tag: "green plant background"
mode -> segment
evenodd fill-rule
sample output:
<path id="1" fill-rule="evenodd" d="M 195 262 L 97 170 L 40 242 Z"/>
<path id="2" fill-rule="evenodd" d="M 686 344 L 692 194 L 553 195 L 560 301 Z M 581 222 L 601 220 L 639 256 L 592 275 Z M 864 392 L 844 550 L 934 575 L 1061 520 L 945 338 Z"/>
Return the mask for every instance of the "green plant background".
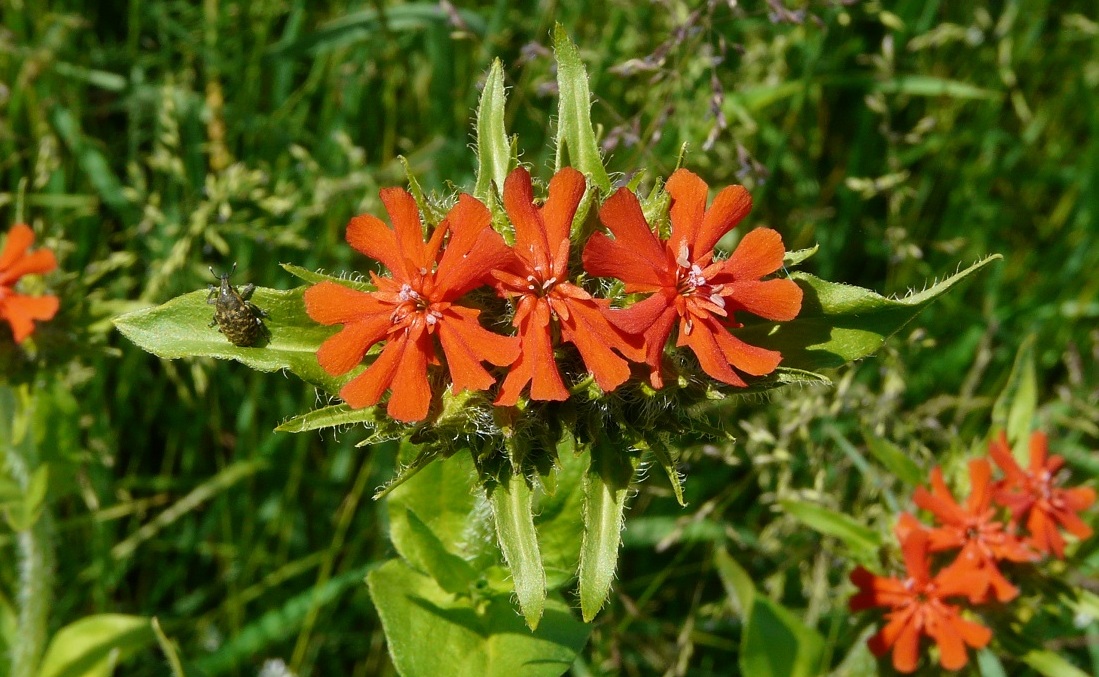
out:
<path id="1" fill-rule="evenodd" d="M 41 452 L 50 462 L 58 556 L 52 629 L 98 612 L 156 616 L 183 656 L 214 674 L 255 674 L 267 659 L 282 659 L 298 674 L 392 675 L 381 629 L 362 580 L 368 569 L 392 556 L 385 510 L 369 496 L 394 473 L 396 445 L 357 449 L 355 429 L 332 437 L 271 432 L 278 423 L 317 404 L 311 386 L 215 360 L 159 361 L 104 330 L 106 318 L 206 287 L 210 273 L 238 262 L 237 282 L 287 289 L 297 284 L 279 262 L 332 271 L 366 269 L 342 237 L 351 214 L 380 210 L 377 188 L 405 182 L 402 155 L 428 191 L 475 185 L 470 120 L 481 80 L 496 56 L 506 65 L 507 127 L 536 176 L 549 178 L 556 106 L 550 33 L 556 20 L 570 32 L 587 65 L 609 171 L 667 176 L 688 143 L 685 164 L 714 184 L 745 183 L 756 201 L 748 224 L 776 227 L 791 249 L 821 246 L 804 268 L 827 279 L 899 294 L 993 252 L 1006 259 L 933 305 L 876 357 L 833 374 L 837 387 L 796 389 L 731 404 L 722 412 L 737 444 L 684 445 L 687 509 L 678 506 L 665 479 L 654 471 L 633 497 L 615 589 L 573 674 L 724 674 L 761 658 L 741 652 L 746 605 L 773 605 L 819 631 L 825 665 L 859 675 L 866 665 L 858 626 L 845 611 L 847 570 L 868 553 L 840 535 L 821 535 L 801 504 L 846 513 L 885 541 L 893 511 L 907 507 L 911 479 L 940 462 L 953 472 L 981 445 L 1018 350 L 1032 334 L 1038 414 L 1081 482 L 1099 473 L 1089 452 L 1099 448 L 1099 228 L 1099 49 L 1099 15 L 1089 2 L 811 2 L 800 16 L 775 3 L 541 3 L 536 11 L 505 2 L 467 4 L 204 0 L 200 2 L 3 0 L 0 47 L 0 224 L 30 219 L 61 258 L 60 292 L 73 300 L 40 342 L 79 350 L 78 363 L 47 385 L 52 436 Z M 1028 632 L 1090 672 L 1099 669 L 1096 622 L 1080 630 L 1065 611 L 1042 614 Z M 11 628 L 12 537 L 0 533 L 4 627 Z M 125 675 L 163 675 L 164 657 L 149 651 L 128 661 Z M 1095 576 L 1099 555 L 1085 545 L 1069 579 Z M 916 469 L 888 454 L 887 439 Z M 1004 662 L 1008 675 L 1037 668 Z"/>

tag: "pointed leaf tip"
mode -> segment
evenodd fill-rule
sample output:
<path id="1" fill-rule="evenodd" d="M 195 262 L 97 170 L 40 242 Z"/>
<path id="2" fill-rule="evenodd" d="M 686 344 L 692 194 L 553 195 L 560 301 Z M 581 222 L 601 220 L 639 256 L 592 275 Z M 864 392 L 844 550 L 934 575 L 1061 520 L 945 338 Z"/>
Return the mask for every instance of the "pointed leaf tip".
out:
<path id="1" fill-rule="evenodd" d="M 587 72 L 578 50 L 561 24 L 556 24 L 554 34 L 554 49 L 557 62 L 557 76 L 559 101 L 555 169 L 559 170 L 564 164 L 564 148 L 568 150 L 569 164 L 586 174 L 605 195 L 610 193 L 611 181 L 604 166 L 591 119 L 591 99 Z"/>
<path id="2" fill-rule="evenodd" d="M 496 202 L 492 197 L 502 195 L 501 191 L 508 173 L 514 166 L 511 161 L 512 149 L 507 135 L 505 123 L 506 92 L 502 62 L 495 58 L 488 74 L 481 95 L 475 121 L 477 155 L 478 159 L 477 174 L 473 196 L 490 205 Z"/>

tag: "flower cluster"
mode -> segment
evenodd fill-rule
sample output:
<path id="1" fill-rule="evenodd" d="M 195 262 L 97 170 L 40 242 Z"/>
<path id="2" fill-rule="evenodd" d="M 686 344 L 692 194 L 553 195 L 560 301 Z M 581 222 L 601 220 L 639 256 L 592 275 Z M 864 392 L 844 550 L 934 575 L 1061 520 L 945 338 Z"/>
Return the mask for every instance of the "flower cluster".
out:
<path id="1" fill-rule="evenodd" d="M 426 418 L 433 395 L 428 367 L 445 367 L 452 393 L 490 389 L 497 381 L 484 363 L 507 370 L 494 398 L 497 406 L 515 406 L 526 391 L 530 400 L 563 401 L 571 395 L 556 355 L 562 344 L 570 344 L 595 383 L 605 392 L 614 391 L 632 378 L 631 362 L 645 366 L 653 388 L 664 386 L 664 349 L 676 329 L 675 346 L 690 348 L 706 375 L 737 388 L 747 386 L 746 376 L 763 376 L 774 371 L 783 357 L 776 351 L 746 344 L 728 331 L 741 326 L 735 317 L 740 310 L 775 322 L 793 319 L 801 308 L 802 290 L 786 278 L 763 279 L 782 268 L 785 249 L 779 233 L 763 227 L 746 234 L 728 259 L 715 259 L 714 246 L 750 212 L 751 198 L 742 186 L 727 187 L 707 209 L 708 186 L 701 178 L 682 168 L 670 177 L 665 188 L 670 199 L 670 234 L 662 238 L 660 224 L 648 223 L 635 193 L 623 187 L 609 197 L 597 213 L 609 233 L 596 232 L 584 243 L 573 243 L 579 230 L 572 226 L 588 186 L 581 172 L 564 167 L 552 178 L 544 204 L 535 202 L 530 173 L 519 167 L 504 181 L 503 200 L 512 246 L 493 227 L 492 213 L 479 200 L 465 193 L 427 237 L 415 199 L 402 188 L 387 188 L 380 193 L 392 227 L 371 215 L 356 216 L 348 226 L 347 240 L 356 250 L 386 266 L 389 276 L 371 274 L 375 291 L 361 291 L 324 281 L 306 290 L 305 303 L 309 317 L 325 325 L 343 325 L 318 351 L 318 363 L 331 375 L 346 374 L 359 364 L 374 345 L 385 343 L 375 359 L 341 389 L 340 396 L 353 408 L 373 406 L 390 390 L 387 411 L 392 418 L 410 422 Z M 482 311 L 468 293 L 485 286 L 507 301 L 509 316 L 502 322 L 484 322 L 489 328 L 510 321 L 515 335 L 498 334 L 482 326 Z M 595 296 L 581 284 L 580 262 L 587 275 L 622 280 L 625 293 L 645 296 L 627 308 L 612 307 L 612 299 Z M 584 245 L 578 261 L 571 255 L 574 244 Z"/>
<path id="2" fill-rule="evenodd" d="M 1025 470 L 1015 461 L 1004 434 L 991 441 L 989 454 L 1005 475 L 993 482 L 990 459 L 982 458 L 969 462 L 970 492 L 963 505 L 957 502 L 945 483 L 939 467 L 931 472 L 931 489 L 917 488 L 913 498 L 916 505 L 934 515 L 936 526 L 927 529 L 910 514 L 902 514 L 896 529 L 907 572 L 906 578 L 878 577 L 859 565 L 849 577 L 860 591 L 848 602 L 852 612 L 877 607 L 885 608 L 886 625 L 868 641 L 872 652 L 879 657 L 893 649 L 892 663 L 899 672 L 910 673 L 918 667 L 920 638 L 925 635 L 937 644 L 943 669 L 958 670 L 968 662 L 966 647 L 982 648 L 993 638 L 989 628 L 962 617 L 961 602 L 973 606 L 1013 600 L 1020 592 L 1005 576 L 1000 567 L 1002 562 L 1033 562 L 1048 554 L 1063 559 L 1065 541 L 1059 530 L 1063 528 L 1081 539 L 1093 533 L 1077 514 L 1094 503 L 1095 492 L 1087 487 L 1061 488 L 1055 476 L 1065 461 L 1059 456 L 1048 456 L 1046 435 L 1035 431 L 1030 440 L 1030 466 Z M 953 554 L 953 558 L 945 562 L 933 576 L 932 557 L 939 553 Z M 1025 535 L 1018 530 L 1025 524 Z"/>
<path id="3" fill-rule="evenodd" d="M 0 318 L 9 323 L 15 343 L 21 343 L 34 332 L 34 321 L 45 321 L 53 318 L 59 307 L 59 299 L 54 296 L 29 296 L 16 292 L 14 287 L 23 276 L 31 274 L 44 274 L 57 268 L 56 258 L 50 250 L 38 249 L 33 252 L 28 251 L 34 240 L 34 233 L 26 224 L 15 224 L 8 233 L 4 246 L 0 253 Z"/>

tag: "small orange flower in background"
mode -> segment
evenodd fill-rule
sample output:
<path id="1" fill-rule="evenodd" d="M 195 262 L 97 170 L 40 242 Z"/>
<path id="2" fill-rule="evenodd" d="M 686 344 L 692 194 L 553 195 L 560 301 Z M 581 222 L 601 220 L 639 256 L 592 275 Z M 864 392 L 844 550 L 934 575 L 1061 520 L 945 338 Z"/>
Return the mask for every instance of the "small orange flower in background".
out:
<path id="1" fill-rule="evenodd" d="M 931 492 L 923 487 L 916 488 L 913 499 L 918 506 L 933 513 L 941 526 L 931 529 L 929 536 L 929 548 L 932 553 L 960 549 L 954 562 L 945 570 L 956 569 L 970 579 L 969 593 L 970 601 L 976 603 L 986 601 L 990 592 L 999 602 L 1006 602 L 1016 597 L 1020 591 L 1004 577 L 997 565 L 997 561 L 1006 560 L 1017 562 L 1034 561 L 1038 556 L 1002 522 L 997 519 L 992 500 L 991 465 L 986 458 L 969 461 L 971 489 L 963 507 L 957 503 L 945 483 L 940 468 L 933 468 L 931 475 Z"/>
<path id="2" fill-rule="evenodd" d="M 16 343 L 21 343 L 34 332 L 34 321 L 44 321 L 52 319 L 59 309 L 59 299 L 54 296 L 27 296 L 15 292 L 14 286 L 22 276 L 30 274 L 44 274 L 57 268 L 56 258 L 50 250 L 38 249 L 33 252 L 27 251 L 34 242 L 34 234 L 29 226 L 17 223 L 10 230 L 0 256 L 0 318 L 9 324 Z"/>
<path id="3" fill-rule="evenodd" d="M 484 204 L 464 193 L 425 243 L 419 211 L 413 197 L 402 188 L 386 188 L 379 193 L 394 228 L 371 215 L 356 216 L 348 225 L 347 240 L 356 250 L 382 263 L 391 273 L 390 278 L 370 274 L 378 290 L 364 293 L 333 282 L 322 282 L 306 290 L 304 300 L 309 317 L 324 325 L 342 324 L 344 328 L 325 341 L 318 350 L 318 362 L 331 375 L 345 374 L 359 364 L 370 347 L 384 340 L 385 346 L 371 365 L 342 388 L 339 395 L 354 409 L 375 405 L 388 388 L 392 392 L 386 410 L 392 418 L 408 422 L 426 418 L 432 395 L 427 375 L 428 364 L 439 364 L 435 340 L 443 348 L 454 392 L 487 389 L 496 381 L 480 363 L 508 366 L 519 356 L 518 339 L 494 334 L 479 325 L 479 310 L 454 303 L 465 293 L 485 283 L 489 270 L 505 265 L 513 255 L 499 234 L 491 229 L 491 217 Z"/>
<path id="4" fill-rule="evenodd" d="M 1076 514 L 1090 506 L 1095 502 L 1095 491 L 1088 487 L 1061 488 L 1057 486 L 1056 475 L 1064 464 L 1064 459 L 1057 455 L 1049 456 L 1046 434 L 1036 430 L 1030 437 L 1030 461 L 1028 469 L 1024 470 L 1016 461 L 1004 433 L 990 442 L 989 453 L 1006 475 L 994 488 L 994 499 L 1011 511 L 1013 521 L 1026 524 L 1030 545 L 1038 551 L 1051 554 L 1058 558 L 1064 558 L 1065 539 L 1060 532 L 1061 527 L 1081 539 L 1092 536 L 1092 529 Z"/>
<path id="5" fill-rule="evenodd" d="M 773 371 L 781 360 L 781 353 L 746 344 L 728 331 L 743 325 L 735 321 L 735 313 L 743 310 L 769 320 L 792 320 L 801 309 L 802 291 L 791 279 L 760 279 L 782 268 L 785 250 L 780 234 L 764 227 L 747 233 L 727 260 L 714 261 L 713 246 L 751 210 L 751 198 L 743 186 L 730 186 L 721 191 L 707 210 L 708 186 L 700 177 L 682 168 L 670 176 L 665 187 L 672 200 L 670 211 L 672 230 L 668 241 L 661 241 L 647 223 L 636 196 L 625 187 L 612 195 L 600 209 L 599 216 L 614 238 L 595 232 L 583 252 L 584 268 L 592 275 L 617 278 L 625 282 L 627 293 L 651 293 L 649 297 L 614 315 L 615 323 L 630 333 L 643 335 L 652 386 L 662 388 L 661 357 L 676 320 L 680 320 L 676 346 L 691 348 L 705 373 L 724 383 L 741 387 L 748 385 L 736 371 L 759 377 Z"/>
<path id="6" fill-rule="evenodd" d="M 595 298 L 569 280 L 570 233 L 572 221 L 586 187 L 585 179 L 579 171 L 566 167 L 558 172 L 550 182 L 547 200 L 541 208 L 534 205 L 530 173 L 518 167 L 506 179 L 504 189 L 504 205 L 515 231 L 514 257 L 508 266 L 492 271 L 499 294 L 515 301 L 514 324 L 521 342 L 521 352 L 501 386 L 496 405 L 514 405 L 529 382 L 531 399 L 564 401 L 570 397 L 556 364 L 553 349 L 554 328 L 559 328 L 561 341 L 574 344 L 602 391 L 611 392 L 629 379 L 630 371 L 628 361 L 614 351 L 641 360 L 640 341 L 632 346 L 627 336 L 608 321 L 609 302 Z"/>
<path id="7" fill-rule="evenodd" d="M 908 576 L 902 579 L 874 575 L 860 565 L 851 572 L 850 579 L 860 590 L 849 602 L 850 610 L 857 611 L 878 607 L 887 609 L 885 626 L 867 642 L 875 656 L 884 656 L 891 648 L 893 666 L 901 673 L 915 672 L 919 659 L 921 637 L 928 636 L 939 646 L 941 667 L 954 671 L 966 665 L 968 658 L 966 647 L 981 648 L 987 645 L 992 637 L 991 631 L 982 625 L 962 618 L 959 607 L 946 602 L 947 598 L 966 596 L 973 583 L 964 571 L 944 570 L 932 577 L 929 562 L 930 534 L 923 529 L 913 528 L 903 537 L 902 550 Z"/>

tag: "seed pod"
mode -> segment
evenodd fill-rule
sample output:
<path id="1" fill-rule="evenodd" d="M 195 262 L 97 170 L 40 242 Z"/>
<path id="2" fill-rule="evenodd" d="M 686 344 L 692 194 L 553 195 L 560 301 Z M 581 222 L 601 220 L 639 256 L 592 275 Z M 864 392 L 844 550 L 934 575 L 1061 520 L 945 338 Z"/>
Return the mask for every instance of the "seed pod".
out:
<path id="1" fill-rule="evenodd" d="M 210 285 L 207 303 L 215 306 L 215 312 L 210 327 L 217 326 L 219 331 L 234 345 L 242 347 L 253 346 L 266 331 L 261 319 L 266 313 L 249 301 L 255 289 L 255 284 L 248 284 L 238 289 L 229 283 L 229 278 L 236 268 L 235 262 L 232 269 L 229 273 L 218 275 L 210 268 L 210 273 L 221 282 L 219 286 Z"/>

